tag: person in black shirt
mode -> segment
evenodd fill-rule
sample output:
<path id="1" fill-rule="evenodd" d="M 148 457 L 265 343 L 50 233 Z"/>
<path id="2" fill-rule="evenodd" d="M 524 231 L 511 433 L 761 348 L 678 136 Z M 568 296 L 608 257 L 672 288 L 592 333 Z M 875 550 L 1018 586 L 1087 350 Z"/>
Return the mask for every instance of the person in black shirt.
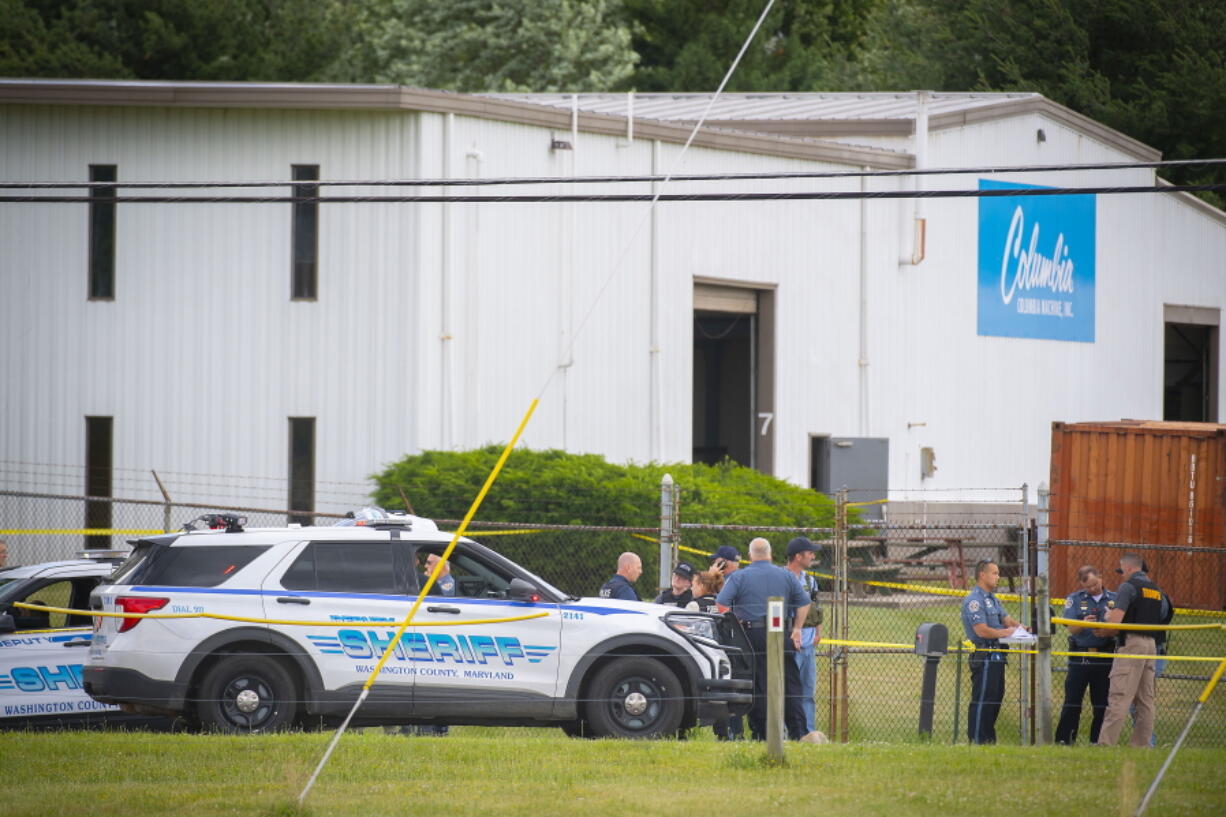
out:
<path id="1" fill-rule="evenodd" d="M 724 581 L 723 573 L 715 567 L 707 571 L 695 574 L 692 585 L 693 598 L 686 606 L 686 610 L 705 612 L 718 612 L 715 597 L 722 588 Z"/>
<path id="2" fill-rule="evenodd" d="M 1147 630 L 1121 630 L 1117 637 L 1119 645 L 1111 669 L 1107 709 L 1096 745 L 1112 746 L 1117 742 L 1131 703 L 1135 704 L 1136 718 L 1130 744 L 1135 747 L 1148 747 L 1153 728 L 1155 689 L 1154 683 L 1157 645 L 1165 634 L 1161 631 Z M 1138 554 L 1126 553 L 1120 559 L 1120 566 L 1117 570 L 1124 578 L 1118 589 L 1114 608 L 1108 613 L 1107 622 L 1114 624 L 1160 625 L 1170 623 L 1173 611 L 1169 598 L 1144 570 L 1144 562 Z M 1112 630 L 1094 630 L 1095 634 L 1106 636 L 1113 635 Z M 1120 658 L 1121 655 L 1145 656 L 1141 658 Z"/>
<path id="3" fill-rule="evenodd" d="M 610 598 L 637 601 L 641 600 L 633 584 L 642 575 L 642 565 L 641 558 L 633 552 L 625 552 L 619 556 L 616 574 L 600 588 L 599 594 L 600 598 Z"/>
<path id="4" fill-rule="evenodd" d="M 671 586 L 660 593 L 654 601 L 658 604 L 672 605 L 685 608 L 693 598 L 691 585 L 695 574 L 694 568 L 686 562 L 679 562 L 674 569 L 671 578 Z"/>

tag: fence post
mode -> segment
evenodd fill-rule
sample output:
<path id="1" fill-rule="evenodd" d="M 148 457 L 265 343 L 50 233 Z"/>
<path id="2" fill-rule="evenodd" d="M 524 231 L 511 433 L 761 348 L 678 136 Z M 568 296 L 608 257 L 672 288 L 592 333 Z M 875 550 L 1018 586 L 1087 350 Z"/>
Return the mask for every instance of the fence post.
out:
<path id="1" fill-rule="evenodd" d="M 671 586 L 672 559 L 674 548 L 674 524 L 675 520 L 674 483 L 671 475 L 666 473 L 661 480 L 661 495 L 659 553 L 658 592 L 662 592 Z"/>
<path id="2" fill-rule="evenodd" d="M 171 525 L 172 500 L 155 470 L 151 469 L 151 473 L 164 499 L 163 518 L 163 532 L 171 532 Z"/>
<path id="3" fill-rule="evenodd" d="M 767 696 L 766 740 L 768 761 L 778 765 L 784 761 L 783 737 L 784 689 L 784 667 L 785 653 L 783 641 L 784 635 L 784 601 L 782 597 L 773 596 L 768 598 L 767 630 L 766 634 Z"/>
<path id="4" fill-rule="evenodd" d="M 953 733 L 951 743 L 956 745 L 959 741 L 959 732 L 961 708 L 961 693 L 962 689 L 961 685 L 964 649 L 963 648 L 963 636 L 960 635 L 956 637 L 957 643 L 957 652 L 958 656 L 957 661 L 955 681 L 954 707 L 953 718 Z"/>
<path id="5" fill-rule="evenodd" d="M 1038 490 L 1037 523 L 1036 529 L 1037 603 L 1036 633 L 1038 638 L 1036 665 L 1037 675 L 1038 741 L 1042 746 L 1052 743 L 1052 668 L 1051 659 L 1052 639 L 1050 619 L 1051 615 L 1049 572 L 1048 525 L 1049 492 L 1046 483 L 1040 483 Z"/>
<path id="6" fill-rule="evenodd" d="M 1028 484 L 1022 483 L 1021 493 L 1020 549 L 1021 555 L 1021 623 L 1033 630 L 1032 606 L 1033 602 L 1032 579 L 1030 568 L 1029 507 Z M 1031 684 L 1033 680 L 1033 663 L 1026 652 L 1019 652 L 1019 724 L 1021 745 L 1030 745 L 1033 741 L 1033 712 L 1031 704 Z"/>
<path id="7" fill-rule="evenodd" d="M 831 630 L 839 640 L 849 641 L 848 594 L 847 489 L 843 488 L 836 495 L 834 542 L 834 580 Z M 845 645 L 833 648 L 830 655 L 829 683 L 830 695 L 829 706 L 831 739 L 846 744 L 849 735 L 848 696 L 848 649 Z"/>

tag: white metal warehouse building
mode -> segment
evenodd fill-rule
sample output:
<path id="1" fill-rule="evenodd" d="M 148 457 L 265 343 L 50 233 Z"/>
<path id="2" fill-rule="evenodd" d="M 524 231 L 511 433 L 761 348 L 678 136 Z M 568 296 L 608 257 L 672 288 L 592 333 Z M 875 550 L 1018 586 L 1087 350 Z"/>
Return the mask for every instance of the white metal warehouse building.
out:
<path id="1" fill-rule="evenodd" d="M 1051 422 L 1129 418 L 1221 419 L 1218 329 L 1226 297 L 1226 215 L 1185 193 L 985 198 L 660 202 L 496 203 L 108 203 L 101 187 L 91 203 L 0 203 L 0 455 L 5 489 L 84 493 L 86 467 L 232 476 L 204 498 L 285 507 L 292 495 L 330 512 L 324 483 L 359 483 L 386 463 L 422 449 L 465 448 L 508 439 L 534 396 L 542 401 L 521 445 L 602 454 L 613 461 L 686 461 L 729 456 L 798 484 L 832 490 L 844 472 L 826 467 L 839 441 L 876 446 L 857 488 L 890 490 L 891 499 L 954 498 L 1046 480 Z M 1158 152 L 1035 94 L 758 94 L 721 96 L 682 164 L 676 157 L 710 97 L 690 95 L 471 96 L 398 87 L 0 80 L 0 181 L 118 183 L 118 195 L 289 195 L 291 189 L 125 189 L 124 183 L 260 181 L 352 181 L 961 168 L 1154 161 Z M 1004 185 L 1154 186 L 1154 169 L 668 183 L 664 192 L 967 190 Z M 658 183 L 435 187 L 325 186 L 321 195 L 654 193 Z M 3 196 L 87 196 L 86 189 L 7 189 Z M 114 496 L 156 496 L 153 484 L 110 484 Z M 278 486 L 270 497 L 249 496 L 254 479 Z"/>

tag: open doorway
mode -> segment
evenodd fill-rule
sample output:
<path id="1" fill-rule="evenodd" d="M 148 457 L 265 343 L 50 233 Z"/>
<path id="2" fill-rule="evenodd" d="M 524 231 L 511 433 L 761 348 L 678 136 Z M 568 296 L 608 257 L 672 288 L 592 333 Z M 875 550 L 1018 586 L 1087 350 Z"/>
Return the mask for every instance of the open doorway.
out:
<path id="1" fill-rule="evenodd" d="M 1164 330 L 1164 374 L 1163 419 L 1170 421 L 1217 422 L 1217 377 L 1219 313 L 1217 309 L 1167 306 Z"/>
<path id="2" fill-rule="evenodd" d="M 767 473 L 773 470 L 773 293 L 769 291 L 696 283 L 693 322 L 693 424 L 692 461 L 714 464 L 726 458 Z"/>

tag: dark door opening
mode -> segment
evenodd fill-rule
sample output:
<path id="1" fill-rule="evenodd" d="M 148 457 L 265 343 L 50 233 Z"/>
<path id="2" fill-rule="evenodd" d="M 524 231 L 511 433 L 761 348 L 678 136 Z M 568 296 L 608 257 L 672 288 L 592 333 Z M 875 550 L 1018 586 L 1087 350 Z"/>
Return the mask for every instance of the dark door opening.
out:
<path id="1" fill-rule="evenodd" d="M 696 311 L 694 317 L 693 414 L 693 461 L 714 464 L 726 458 L 753 467 L 753 427 L 756 315 Z"/>
<path id="2" fill-rule="evenodd" d="M 1165 326 L 1164 351 L 1164 400 L 1163 419 L 1168 421 L 1217 422 L 1217 365 L 1218 327 L 1210 325 L 1183 324 L 1168 322 Z"/>

